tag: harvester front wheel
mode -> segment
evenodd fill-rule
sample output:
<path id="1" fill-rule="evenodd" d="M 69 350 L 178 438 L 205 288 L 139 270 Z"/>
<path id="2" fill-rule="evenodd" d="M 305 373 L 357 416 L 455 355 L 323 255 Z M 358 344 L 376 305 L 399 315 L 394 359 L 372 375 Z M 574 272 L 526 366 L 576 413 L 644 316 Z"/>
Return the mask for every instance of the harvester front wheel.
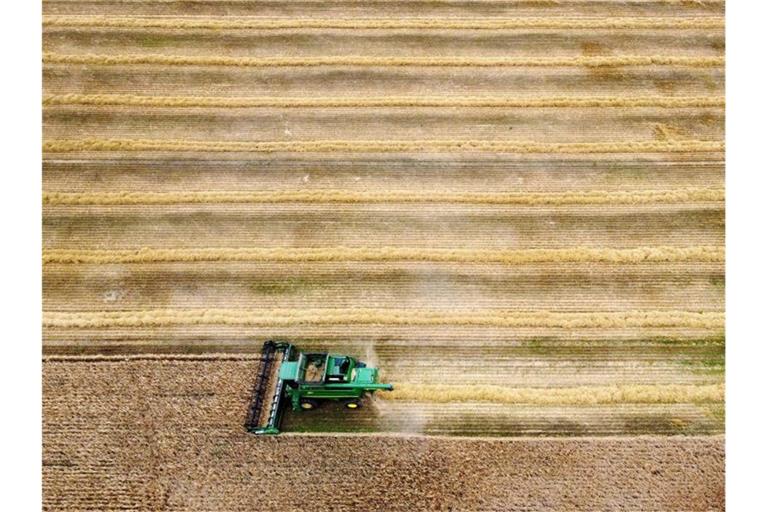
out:
<path id="1" fill-rule="evenodd" d="M 304 410 L 309 410 L 316 409 L 319 405 L 317 401 L 309 399 L 302 399 L 300 402 L 300 407 Z"/>
<path id="2" fill-rule="evenodd" d="M 362 406 L 362 401 L 358 399 L 353 399 L 355 400 L 350 400 L 345 402 L 344 404 L 347 409 L 355 410 L 361 408 Z"/>

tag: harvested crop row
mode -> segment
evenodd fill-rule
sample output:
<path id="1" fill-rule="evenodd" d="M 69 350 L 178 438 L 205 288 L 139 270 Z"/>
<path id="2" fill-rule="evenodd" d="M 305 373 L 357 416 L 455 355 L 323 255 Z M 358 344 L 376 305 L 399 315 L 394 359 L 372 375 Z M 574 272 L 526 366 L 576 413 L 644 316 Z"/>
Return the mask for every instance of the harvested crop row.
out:
<path id="1" fill-rule="evenodd" d="M 211 160 L 167 158 L 148 160 L 137 158 L 73 160 L 47 159 L 43 164 L 43 188 L 47 193 L 62 192 L 112 193 L 116 191 L 177 193 L 181 190 L 191 193 L 231 191 L 261 193 L 275 191 L 290 193 L 330 190 L 342 190 L 364 194 L 404 190 L 420 194 L 457 193 L 483 196 L 494 193 L 565 195 L 597 192 L 616 193 L 643 193 L 651 191 L 721 190 L 723 186 L 723 163 L 717 160 L 688 162 L 673 158 L 662 162 L 657 159 L 617 161 L 611 158 L 594 157 L 587 160 L 553 157 L 522 161 L 516 155 L 498 156 L 493 159 L 446 159 L 438 158 L 404 159 L 396 157 L 376 160 L 360 154 L 360 159 L 272 159 L 244 164 L 235 160 Z M 494 190 L 487 190 L 487 183 L 494 183 Z M 484 180 L 476 180 L 481 173 Z"/>
<path id="2" fill-rule="evenodd" d="M 416 207 L 392 203 L 366 204 L 204 204 L 97 206 L 48 206 L 42 224 L 45 250 L 68 251 L 113 249 L 129 256 L 143 248 L 166 251 L 171 260 L 189 249 L 194 258 L 213 259 L 243 258 L 246 262 L 254 254 L 271 261 L 272 256 L 295 252 L 296 256 L 286 256 L 285 261 L 331 260 L 344 261 L 394 261 L 401 257 L 427 262 L 434 257 L 441 261 L 472 260 L 467 254 L 480 254 L 490 250 L 489 262 L 501 263 L 511 258 L 537 261 L 540 257 L 558 260 L 574 260 L 570 254 L 590 254 L 576 257 L 589 259 L 605 250 L 602 261 L 617 261 L 626 249 L 633 259 L 699 258 L 716 259 L 722 251 L 724 218 L 723 203 L 707 202 L 683 204 L 534 206 L 518 207 L 461 205 L 423 205 Z"/>
<path id="3" fill-rule="evenodd" d="M 158 96 L 119 94 L 51 94 L 43 96 L 43 105 L 124 106 L 248 108 L 261 107 L 296 108 L 314 107 L 319 108 L 348 107 L 484 107 L 517 108 L 579 108 L 590 107 L 613 108 L 636 108 L 645 107 L 680 108 L 723 107 L 726 100 L 721 96 L 654 96 L 542 97 L 522 98 L 482 96 L 474 97 L 455 96 L 409 97 L 244 97 L 182 96 Z"/>
<path id="4" fill-rule="evenodd" d="M 641 404 L 719 402 L 724 401 L 724 384 L 700 385 L 642 385 L 588 386 L 573 388 L 514 388 L 492 385 L 452 385 L 395 383 L 395 391 L 381 394 L 380 398 L 388 400 L 404 400 L 425 401 L 442 403 L 476 401 L 509 404 L 562 405 L 585 405 L 635 403 Z"/>
<path id="5" fill-rule="evenodd" d="M 593 205 L 668 204 L 698 202 L 722 202 L 725 198 L 725 189 L 700 189 L 691 188 L 679 190 L 656 190 L 624 192 L 620 191 L 589 191 L 573 193 L 478 193 L 391 191 L 375 192 L 344 190 L 280 191 L 240 192 L 236 191 L 200 192 L 43 192 L 43 203 L 53 205 L 137 205 L 142 204 L 165 205 L 184 203 L 343 203 L 347 204 L 362 203 L 445 203 L 529 206 L 538 205 Z"/>
<path id="6" fill-rule="evenodd" d="M 534 24 L 565 25 L 550 27 L 543 26 L 517 27 L 513 24 L 527 24 L 527 18 L 498 17 L 498 12 L 477 17 L 435 18 L 424 16 L 417 18 L 380 18 L 354 17 L 348 12 L 339 16 L 307 19 L 300 8 L 289 17 L 210 17 L 202 16 L 166 17 L 97 17 L 95 26 L 44 26 L 43 43 L 45 51 L 56 54 L 88 54 L 111 55 L 162 54 L 239 58 L 286 57 L 306 58 L 342 56 L 416 58 L 442 57 L 461 58 L 534 58 L 538 56 L 565 58 L 623 56 L 676 56 L 701 57 L 722 55 L 724 44 L 723 18 L 678 16 L 660 17 L 652 16 L 631 19 L 608 17 L 562 17 L 535 18 Z M 616 22 L 681 25 L 681 27 L 589 28 L 589 25 L 607 25 Z M 712 21 L 722 26 L 711 28 L 684 27 L 690 23 L 707 23 Z M 91 22 L 93 17 L 68 17 L 68 23 Z M 251 23 L 257 26 L 240 28 L 236 25 Z M 108 25 L 139 25 L 135 26 L 101 26 L 102 20 Z M 382 26 L 392 23 L 403 28 Z M 317 26 L 292 26 L 306 23 Z M 573 22 L 583 26 L 567 26 Z M 343 25 L 334 29 L 333 24 Z"/>
<path id="7" fill-rule="evenodd" d="M 357 413 L 352 417 L 334 404 L 310 417 L 299 414 L 285 416 L 283 426 L 285 436 L 314 434 L 330 436 L 335 433 L 318 433 L 318 426 L 335 425 L 338 430 L 351 433 L 419 433 L 432 436 L 469 436 L 492 437 L 502 436 L 543 437 L 569 437 L 574 440 L 584 436 L 666 435 L 675 436 L 701 434 L 715 435 L 723 433 L 722 421 L 714 417 L 723 410 L 722 402 L 658 404 L 551 405 L 502 404 L 487 402 L 461 402 L 443 403 L 385 400 L 376 400 L 365 410 Z"/>
<path id="8" fill-rule="evenodd" d="M 614 97 L 667 95 L 696 96 L 724 95 L 725 72 L 723 67 L 676 67 L 664 66 L 613 68 L 571 67 L 567 68 L 463 67 L 402 67 L 396 68 L 356 67 L 342 73 L 338 67 L 299 68 L 295 67 L 228 67 L 144 66 L 140 67 L 120 66 L 45 65 L 42 71 L 46 85 L 45 94 L 88 93 L 100 94 L 157 95 L 260 97 L 265 96 L 372 97 L 407 96 L 432 97 L 452 94 L 465 95 L 532 97 L 564 97 L 597 95 Z M 351 90 L 349 79 L 352 74 L 356 85 Z M 676 84 L 685 84 L 684 87 L 668 89 Z M 124 80 L 126 73 L 130 73 L 131 81 Z M 218 77 L 215 83 L 211 83 L 211 75 Z M 84 88 L 83 83 L 95 85 Z"/>
<path id="9" fill-rule="evenodd" d="M 255 4 L 253 0 L 188 0 L 181 2 L 177 0 L 148 1 L 144 0 L 100 1 L 95 8 L 93 0 L 43 0 L 44 12 L 53 15 L 94 14 L 117 16 L 153 16 L 158 15 L 179 17 L 193 15 L 204 17 L 249 16 L 284 18 L 297 15 L 295 0 L 262 0 Z M 518 17 L 585 17 L 602 19 L 606 17 L 606 2 L 602 0 L 570 0 L 566 2 L 555 2 L 508 0 L 475 0 L 469 3 L 452 0 L 408 0 L 396 2 L 398 16 L 441 18 L 449 17 L 453 19 L 489 17 L 501 14 Z M 654 17 L 663 16 L 671 18 L 701 16 L 722 16 L 724 12 L 724 0 L 644 0 L 632 2 L 611 2 L 610 16 L 635 17 Z M 299 16 L 317 19 L 342 19 L 355 15 L 364 18 L 387 19 L 393 15 L 393 1 L 366 2 L 358 0 L 303 0 Z"/>
<path id="10" fill-rule="evenodd" d="M 354 107 L 341 111 L 327 108 L 287 109 L 268 108 L 239 110 L 208 108 L 202 110 L 108 107 L 93 106 L 80 108 L 70 107 L 47 108 L 44 114 L 44 138 L 49 141 L 71 140 L 75 127 L 78 139 L 142 140 L 149 136 L 160 144 L 165 140 L 194 143 L 198 141 L 222 141 L 234 143 L 217 149 L 233 151 L 242 143 L 245 150 L 255 143 L 258 149 L 268 149 L 259 145 L 261 141 L 290 142 L 294 141 L 328 143 L 328 152 L 348 146 L 335 144 L 343 141 L 353 150 L 359 146 L 364 152 L 371 142 L 370 151 L 380 147 L 393 152 L 399 143 L 410 141 L 421 142 L 429 132 L 428 144 L 446 145 L 448 151 L 472 150 L 472 146 L 462 146 L 463 141 L 470 140 L 481 149 L 488 144 L 502 148 L 502 152 L 540 152 L 551 146 L 556 151 L 572 151 L 601 150 L 606 140 L 623 147 L 639 142 L 663 142 L 694 139 L 701 141 L 723 141 L 723 109 L 672 110 L 656 108 L 645 110 L 589 108 L 585 109 L 522 109 L 518 111 L 500 112 L 496 110 L 463 108 L 458 110 L 440 108 L 410 109 L 395 108 L 377 109 Z M 393 149 L 386 149 L 389 140 L 396 138 Z M 285 126 L 290 126 L 291 137 L 285 138 Z M 599 144 L 581 147 L 570 144 Z M 324 141 L 332 133 L 334 141 Z M 525 145 L 529 141 L 536 141 L 534 146 Z M 360 141 L 361 134 L 365 134 L 366 140 Z"/>
<path id="11" fill-rule="evenodd" d="M 323 248 L 210 248 L 158 249 L 144 248 L 133 250 L 47 250 L 43 252 L 43 263 L 139 263 L 162 262 L 229 261 L 307 262 L 370 261 L 415 261 L 512 264 L 554 262 L 606 262 L 610 263 L 671 262 L 723 262 L 725 256 L 723 247 L 644 247 L 631 249 L 590 248 L 582 247 L 563 249 L 529 249 L 504 251 L 463 249 L 377 248 L 353 248 L 349 247 Z"/>
<path id="12" fill-rule="evenodd" d="M 43 323 L 45 327 L 68 328 L 129 327 L 192 325 L 237 325 L 260 326 L 327 325 L 444 325 L 467 326 L 585 328 L 604 327 L 678 327 L 722 329 L 724 324 L 724 314 L 719 312 L 659 311 L 639 311 L 588 313 L 533 311 L 528 312 L 496 310 L 486 311 L 454 311 L 378 309 L 286 309 L 268 310 L 195 309 L 101 312 L 44 312 Z"/>
<path id="13" fill-rule="evenodd" d="M 683 310 L 720 311 L 725 307 L 723 295 L 723 266 L 721 262 L 647 263 L 620 264 L 604 263 L 543 263 L 511 265 L 413 262 L 304 262 L 300 264 L 272 262 L 216 262 L 212 264 L 193 262 L 151 262 L 144 264 L 46 264 L 43 275 L 43 309 L 52 311 L 137 310 L 160 308 L 245 308 L 358 307 L 365 304 L 379 308 L 429 308 L 465 304 L 475 309 L 495 308 L 528 310 L 534 304 L 536 309 L 558 311 Z M 422 293 L 427 282 L 431 293 Z"/>
<path id="14" fill-rule="evenodd" d="M 205 17 L 170 18 L 166 17 L 131 17 L 87 15 L 71 16 L 54 16 L 43 16 L 43 27 L 116 28 L 211 29 L 215 30 L 226 29 L 384 29 L 444 29 L 495 30 L 529 28 L 564 29 L 709 29 L 724 28 L 724 18 L 707 16 L 683 18 L 673 17 L 609 17 L 599 18 L 531 17 L 486 19 L 428 18 L 319 18 Z"/>
<path id="15" fill-rule="evenodd" d="M 468 58 L 460 57 L 407 57 L 353 56 L 323 57 L 242 57 L 147 54 L 102 55 L 88 54 L 66 54 L 43 52 L 43 64 L 127 65 L 208 66 L 253 67 L 301 67 L 334 66 L 395 67 L 411 66 L 426 67 L 574 67 L 659 66 L 722 67 L 725 61 L 723 57 L 645 56 L 630 55 L 622 56 L 587 56 L 566 58 L 558 57 L 539 57 L 523 58 L 487 57 Z"/>
<path id="16" fill-rule="evenodd" d="M 83 329 L 49 327 L 43 328 L 43 349 L 46 354 L 112 353 L 117 354 L 160 353 L 199 353 L 216 352 L 249 353 L 260 351 L 263 341 L 269 339 L 286 339 L 294 341 L 297 345 L 337 350 L 341 353 L 353 353 L 371 346 L 401 347 L 407 345 L 431 350 L 443 346 L 487 347 L 491 342 L 505 348 L 520 343 L 534 344 L 549 340 L 542 351 L 564 350 L 568 353 L 601 344 L 616 346 L 639 347 L 635 352 L 645 346 L 665 346 L 674 352 L 678 346 L 722 346 L 724 330 L 704 327 L 618 327 L 604 328 L 516 327 L 437 325 L 382 325 L 368 324 L 344 325 L 316 325 L 308 324 L 279 326 L 227 325 L 186 325 L 162 326 L 122 327 L 106 326 Z M 563 382 L 565 386 L 590 385 L 591 381 Z M 316 344 L 322 339 L 322 347 Z M 531 386 L 522 381 L 522 386 Z"/>
<path id="17" fill-rule="evenodd" d="M 282 151 L 297 152 L 392 152 L 435 151 L 456 152 L 489 151 L 507 153 L 644 153 L 667 152 L 723 152 L 726 144 L 722 141 L 680 140 L 582 143 L 542 143 L 519 141 L 468 140 L 374 141 L 284 141 L 229 141 L 150 139 L 100 139 L 91 138 L 72 140 L 50 140 L 43 143 L 43 152 L 105 151 L 161 151 L 216 152 L 278 152 Z"/>

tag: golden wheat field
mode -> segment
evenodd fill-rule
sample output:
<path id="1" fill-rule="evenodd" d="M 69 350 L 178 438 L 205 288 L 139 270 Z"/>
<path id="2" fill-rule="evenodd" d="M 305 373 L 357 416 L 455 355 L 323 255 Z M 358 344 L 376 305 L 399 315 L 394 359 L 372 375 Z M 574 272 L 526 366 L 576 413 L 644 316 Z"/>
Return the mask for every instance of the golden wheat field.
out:
<path id="1" fill-rule="evenodd" d="M 714 510 L 724 509 L 724 2 L 711 0 L 43 0 L 43 499 L 47 510 Z M 260 438 L 246 434 L 243 424 L 263 340 L 290 340 L 303 349 L 347 353 L 379 367 L 395 391 L 378 394 L 355 413 L 331 403 L 316 411 L 286 414 L 280 437 Z"/>

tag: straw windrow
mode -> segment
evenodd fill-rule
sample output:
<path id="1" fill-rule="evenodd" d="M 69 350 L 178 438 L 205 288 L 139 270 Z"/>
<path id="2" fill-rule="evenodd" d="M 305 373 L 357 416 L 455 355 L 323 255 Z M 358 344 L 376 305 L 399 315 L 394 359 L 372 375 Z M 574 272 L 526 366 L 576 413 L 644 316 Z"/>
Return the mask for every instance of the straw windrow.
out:
<path id="1" fill-rule="evenodd" d="M 290 29 L 398 29 L 505 30 L 529 28 L 550 29 L 583 29 L 592 30 L 611 29 L 615 30 L 628 29 L 715 29 L 724 27 L 724 18 L 720 17 L 604 17 L 600 18 L 578 17 L 538 17 L 457 19 L 453 18 L 308 18 L 224 17 L 144 17 L 51 15 L 43 17 L 43 27 L 55 28 L 159 28 L 173 30 L 199 29 L 208 30 L 239 30 L 250 29 L 267 30 Z"/>
<path id="2" fill-rule="evenodd" d="M 492 385 L 463 385 L 395 383 L 393 392 L 381 393 L 379 397 L 388 400 L 402 400 L 425 401 L 441 403 L 462 402 L 490 402 L 502 404 L 562 405 L 640 404 L 705 403 L 724 401 L 724 384 L 696 385 L 636 385 L 590 386 L 570 388 L 515 388 Z"/>
<path id="3" fill-rule="evenodd" d="M 580 247 L 557 249 L 530 249 L 508 250 L 474 249 L 440 249 L 388 247 L 380 248 L 343 247 L 321 248 L 193 248 L 173 249 L 145 248 L 133 250 L 75 250 L 57 249 L 43 251 L 43 263 L 80 264 L 228 261 L 304 262 L 382 261 L 415 261 L 512 264 L 558 262 L 638 263 L 645 262 L 724 262 L 724 249 L 720 247 L 699 246 L 687 247 L 658 247 L 624 249 Z"/>
<path id="4" fill-rule="evenodd" d="M 652 204 L 676 204 L 702 202 L 724 202 L 725 189 L 692 188 L 679 190 L 599 191 L 551 193 L 491 193 L 390 191 L 315 190 L 293 191 L 259 191 L 243 192 L 233 191 L 199 192 L 52 192 L 43 194 L 43 203 L 50 205 L 154 205 L 244 203 L 332 203 L 347 204 L 370 203 L 434 203 L 525 206 L 554 205 L 629 205 Z"/>
<path id="5" fill-rule="evenodd" d="M 120 94 L 72 94 L 52 94 L 43 96 L 43 105 L 52 106 L 65 105 L 100 106 L 131 106 L 177 108 L 257 108 L 261 107 L 284 108 L 359 108 L 456 107 L 483 108 L 488 107 L 511 108 L 643 108 L 647 107 L 670 108 L 691 108 L 722 107 L 726 104 L 724 98 L 719 96 L 575 96 L 531 97 L 479 96 L 343 97 L 289 97 L 279 96 L 269 97 L 159 96 Z"/>
<path id="6" fill-rule="evenodd" d="M 486 152 L 536 154 L 649 153 L 704 152 L 722 152 L 725 147 L 724 141 L 686 140 L 625 141 L 599 142 L 545 143 L 526 141 L 464 140 L 333 140 L 297 141 L 229 141 L 150 139 L 88 139 L 50 140 L 43 143 L 44 152 L 128 151 L 211 152 L 251 152 L 262 153 L 285 152 L 305 153 L 314 152 L 324 153 L 339 152 L 381 153 L 430 151 L 441 152 Z"/>
<path id="7" fill-rule="evenodd" d="M 440 325 L 502 327 L 581 328 L 630 328 L 661 327 L 715 329 L 723 329 L 724 315 L 719 312 L 653 311 L 598 312 L 580 313 L 541 311 L 507 311 L 501 310 L 457 311 L 378 309 L 342 309 L 327 308 L 323 309 L 268 309 L 250 310 L 228 309 L 193 309 L 93 312 L 44 312 L 43 326 L 54 328 L 168 327 L 172 326 L 219 325 L 257 326 L 342 325 L 436 326 Z"/>
<path id="8" fill-rule="evenodd" d="M 114 55 L 86 54 L 66 54 L 45 52 L 42 59 L 45 64 L 125 65 L 208 66 L 244 67 L 305 67 L 328 66 L 391 67 L 416 66 L 421 67 L 598 67 L 623 66 L 675 66 L 698 67 L 719 67 L 724 65 L 724 57 L 700 57 L 653 55 L 553 57 L 544 56 L 538 57 L 410 57 L 352 55 L 346 56 L 301 57 L 240 57 L 218 56 L 151 54 L 118 54 Z"/>

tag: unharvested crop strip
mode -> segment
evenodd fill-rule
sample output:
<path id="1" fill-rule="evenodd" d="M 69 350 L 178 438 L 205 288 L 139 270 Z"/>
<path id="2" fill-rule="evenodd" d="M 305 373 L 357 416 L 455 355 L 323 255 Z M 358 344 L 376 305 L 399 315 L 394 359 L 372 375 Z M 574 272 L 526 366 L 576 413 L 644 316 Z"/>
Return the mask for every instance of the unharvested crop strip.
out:
<path id="1" fill-rule="evenodd" d="M 643 204 L 668 204 L 698 202 L 723 202 L 725 195 L 725 189 L 691 188 L 676 190 L 620 191 L 596 191 L 553 193 L 486 193 L 387 191 L 377 192 L 334 190 L 282 191 L 262 191 L 244 192 L 232 191 L 210 192 L 48 192 L 43 194 L 43 203 L 50 205 L 160 205 L 183 204 L 256 203 L 335 203 L 348 204 L 371 203 L 435 203 L 527 206 L 550 205 L 620 205 Z"/>
<path id="2" fill-rule="evenodd" d="M 220 353 L 186 354 L 173 353 L 165 354 L 158 354 L 143 353 L 139 354 L 59 354 L 43 355 L 43 362 L 121 362 L 144 361 L 240 361 L 260 360 L 262 356 L 256 353 Z"/>
<path id="3" fill-rule="evenodd" d="M 643 404 L 704 403 L 724 402 L 724 384 L 696 385 L 632 385 L 596 386 L 565 388 L 515 388 L 492 385 L 453 385 L 394 383 L 394 392 L 379 394 L 379 398 L 390 400 L 424 401 L 441 403 L 478 401 L 505 404 L 558 405 Z"/>
<path id="4" fill-rule="evenodd" d="M 207 4 L 220 2 L 228 4 L 253 4 L 255 0 L 109 0 L 114 4 L 139 4 L 143 3 L 147 4 L 180 3 L 188 4 L 195 3 L 202 3 Z M 635 0 L 636 3 L 652 3 L 692 5 L 719 5 L 724 4 L 725 0 Z M 472 0 L 477 4 L 521 4 L 526 5 L 538 2 L 544 4 L 557 4 L 562 0 Z M 467 0 L 377 0 L 381 2 L 400 3 L 446 4 L 462 3 Z M 301 0 L 305 3 L 328 4 L 366 4 L 371 0 Z M 601 2 L 611 3 L 616 0 L 568 0 L 568 4 L 577 4 Z M 257 0 L 263 4 L 281 4 L 290 3 L 290 0 Z M 83 0 L 43 0 L 43 3 L 74 3 Z"/>
<path id="5" fill-rule="evenodd" d="M 454 140 L 359 140 L 273 141 L 228 141 L 149 139 L 88 139 L 50 140 L 43 143 L 43 150 L 47 152 L 108 151 L 234 152 L 257 152 L 261 153 L 284 152 L 400 152 L 427 151 L 462 152 L 545 153 L 580 154 L 603 153 L 712 152 L 722 152 L 725 146 L 724 141 L 678 140 L 634 141 L 563 143 L 543 143 L 528 141 Z"/>
<path id="6" fill-rule="evenodd" d="M 469 310 L 448 310 L 327 308 L 326 309 L 185 309 L 97 312 L 43 312 L 43 325 L 50 328 L 110 328 L 153 327 L 204 325 L 227 325 L 273 327 L 307 325 L 325 326 L 332 325 L 435 326 L 439 325 L 495 327 L 564 328 L 688 328 L 723 329 L 724 314 L 719 312 L 661 311 L 639 311 L 574 313 L 543 311 Z"/>
<path id="7" fill-rule="evenodd" d="M 443 96 L 423 97 L 218 97 L 192 96 L 150 96 L 119 94 L 58 94 L 44 96 L 43 105 L 124 106 L 186 108 L 246 108 L 269 107 L 285 108 L 386 107 L 468 107 L 529 108 L 580 108 L 593 107 L 638 108 L 643 107 L 682 108 L 724 107 L 725 101 L 722 96 L 677 97 L 673 96 L 605 97 L 546 97 L 524 98 L 502 97 L 447 97 Z"/>
<path id="8" fill-rule="evenodd" d="M 122 65 L 178 65 L 256 67 L 300 67 L 333 66 L 399 67 L 408 66 L 437 67 L 571 67 L 650 66 L 656 65 L 702 67 L 720 67 L 724 65 L 724 57 L 698 57 L 657 55 L 645 56 L 630 55 L 626 56 L 533 57 L 402 57 L 370 56 L 286 57 L 244 57 L 144 54 L 99 55 L 89 54 L 64 54 L 45 52 L 42 57 L 45 64 Z"/>
<path id="9" fill-rule="evenodd" d="M 111 3 L 134 4 L 173 4 L 177 3 L 190 4 L 198 3 L 209 4 L 218 0 L 113 0 Z M 726 0 L 654 0 L 663 4 L 692 6 L 690 5 L 706 5 L 715 6 L 724 4 Z M 557 4 L 559 0 L 472 0 L 476 4 L 514 4 L 518 3 L 529 4 L 536 1 L 546 4 Z M 371 0 L 301 0 L 308 4 L 332 4 L 336 3 L 349 4 L 365 4 Z M 463 3 L 462 0 L 415 0 L 416 3 L 431 4 L 446 4 Z M 230 4 L 253 4 L 255 0 L 219 0 L 223 3 Z M 281 4 L 290 3 L 290 0 L 258 0 L 263 4 Z M 568 4 L 594 3 L 595 0 L 568 0 Z M 394 4 L 407 3 L 414 0 L 379 0 L 380 2 L 388 1 Z M 67 2 L 67 0 L 43 0 L 42 4 Z M 614 0 L 601 0 L 608 3 Z"/>
<path id="10" fill-rule="evenodd" d="M 43 27 L 111 28 L 211 29 L 215 30 L 230 29 L 411 29 L 501 30 L 530 28 L 553 29 L 711 29 L 724 28 L 724 18 L 720 17 L 616 17 L 530 17 L 485 19 L 429 18 L 277 18 L 255 17 L 143 17 L 50 15 L 43 17 Z"/>
<path id="11" fill-rule="evenodd" d="M 629 263 L 658 262 L 724 262 L 724 249 L 720 247 L 696 246 L 692 247 L 645 247 L 626 249 L 578 247 L 562 249 L 478 250 L 470 249 L 439 249 L 386 247 L 382 248 L 356 248 L 344 247 L 322 248 L 203 248 L 161 249 L 145 248 L 130 250 L 46 250 L 43 254 L 43 263 L 76 264 L 109 264 L 134 263 L 240 261 L 265 262 L 289 262 L 412 261 L 465 263 L 499 263 L 506 264 L 574 262 Z"/>

